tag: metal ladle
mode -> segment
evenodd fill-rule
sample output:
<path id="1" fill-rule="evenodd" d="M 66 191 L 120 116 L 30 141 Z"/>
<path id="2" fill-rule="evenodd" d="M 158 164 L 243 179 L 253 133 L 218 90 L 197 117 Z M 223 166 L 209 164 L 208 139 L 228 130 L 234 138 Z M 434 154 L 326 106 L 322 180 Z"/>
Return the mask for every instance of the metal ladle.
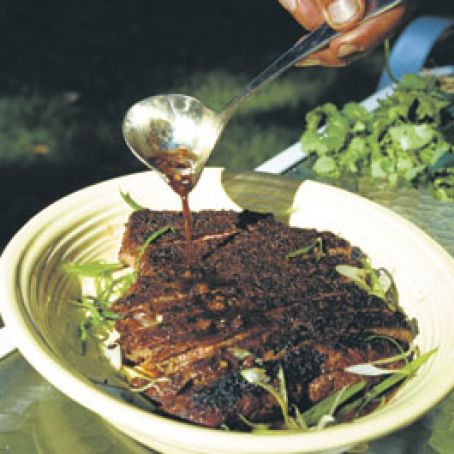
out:
<path id="1" fill-rule="evenodd" d="M 298 61 L 327 45 L 338 33 L 325 23 L 316 30 L 305 36 L 289 49 L 243 88 L 239 94 L 229 101 L 221 112 L 217 113 L 208 108 L 195 98 L 179 94 L 158 95 L 147 98 L 133 105 L 126 114 L 123 124 L 123 133 L 126 143 L 134 154 L 149 167 L 158 169 L 177 192 L 181 193 L 173 183 L 185 180 L 185 188 L 178 188 L 188 193 L 197 182 L 206 162 L 214 148 L 224 128 L 241 104 L 245 100 L 266 84 L 278 77 Z M 368 12 L 365 19 L 369 19 L 391 9 L 404 2 L 404 0 L 370 0 L 368 7 Z"/>

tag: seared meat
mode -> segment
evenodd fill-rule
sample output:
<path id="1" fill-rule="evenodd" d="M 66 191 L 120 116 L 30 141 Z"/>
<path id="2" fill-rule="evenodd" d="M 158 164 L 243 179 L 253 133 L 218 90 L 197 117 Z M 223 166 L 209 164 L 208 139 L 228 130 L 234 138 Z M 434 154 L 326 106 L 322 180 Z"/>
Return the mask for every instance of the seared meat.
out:
<path id="1" fill-rule="evenodd" d="M 158 403 L 164 413 L 199 424 L 215 427 L 225 424 L 235 427 L 242 425 L 238 415 L 242 415 L 253 421 L 270 421 L 279 414 L 277 404 L 270 395 L 242 378 L 241 369 L 262 366 L 275 381 L 279 366 L 284 370 L 290 401 L 302 410 L 349 384 L 358 381 L 359 377 L 344 371 L 344 367 L 393 355 L 397 351 L 391 342 L 379 337 L 383 333 L 397 340 L 404 348 L 412 341 L 412 331 L 403 313 L 390 310 L 380 298 L 372 296 L 337 273 L 335 268 L 339 263 L 359 266 L 362 253 L 347 242 L 331 233 L 289 227 L 278 222 L 271 216 L 247 212 L 219 211 L 193 212 L 194 232 L 194 267 L 190 273 L 186 270 L 181 215 L 175 212 L 154 212 L 143 210 L 132 214 L 127 225 L 120 254 L 121 259 L 130 265 L 138 261 L 141 245 L 152 232 L 168 224 L 174 228 L 154 241 L 140 257 L 138 280 L 112 308 L 124 316 L 117 324 L 124 364 L 136 366 L 155 382 L 145 393 Z M 148 381 L 137 379 L 131 384 L 138 387 L 146 385 Z M 300 255 L 289 257 L 290 252 L 303 249 Z"/>

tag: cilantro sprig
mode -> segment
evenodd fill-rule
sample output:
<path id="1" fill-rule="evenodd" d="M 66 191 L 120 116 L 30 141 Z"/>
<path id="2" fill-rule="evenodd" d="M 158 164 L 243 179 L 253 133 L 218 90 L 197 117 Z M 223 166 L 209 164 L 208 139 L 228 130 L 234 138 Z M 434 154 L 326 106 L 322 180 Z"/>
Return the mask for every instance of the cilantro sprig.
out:
<path id="1" fill-rule="evenodd" d="M 362 105 L 352 102 L 347 104 L 340 109 L 329 103 L 318 107 L 306 114 L 306 129 L 301 138 L 302 148 L 310 154 L 310 164 L 316 175 L 332 179 L 350 175 L 365 176 L 386 181 L 393 186 L 399 182 L 429 188 L 438 199 L 454 201 L 454 147 L 449 132 L 454 126 L 454 95 L 443 91 L 437 78 L 430 76 L 411 75 L 405 75 L 397 85 L 393 94 L 379 101 L 379 106 L 374 112 L 368 112 Z"/>

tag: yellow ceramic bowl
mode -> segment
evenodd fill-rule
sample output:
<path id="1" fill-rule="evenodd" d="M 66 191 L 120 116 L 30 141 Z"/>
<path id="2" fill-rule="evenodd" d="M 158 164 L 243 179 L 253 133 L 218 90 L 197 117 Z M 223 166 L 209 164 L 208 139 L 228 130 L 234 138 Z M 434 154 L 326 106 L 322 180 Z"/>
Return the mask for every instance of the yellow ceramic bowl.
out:
<path id="1" fill-rule="evenodd" d="M 105 361 L 92 353 L 89 357 L 81 357 L 73 306 L 68 302 L 81 291 L 77 284 L 62 271 L 61 264 L 69 261 L 83 262 L 101 259 L 115 260 L 124 226 L 130 210 L 120 197 L 119 190 L 130 193 L 138 202 L 153 209 L 180 209 L 180 200 L 153 171 L 118 178 L 92 186 L 59 200 L 34 217 L 16 234 L 3 253 L 0 272 L 0 300 L 3 317 L 22 354 L 47 380 L 68 396 L 104 418 L 114 426 L 145 445 L 166 453 L 249 453 L 264 454 L 279 453 L 340 452 L 358 443 L 377 438 L 410 424 L 444 398 L 454 385 L 454 264 L 452 258 L 426 234 L 394 213 L 360 197 L 326 185 L 309 181 L 301 182 L 264 174 L 227 172 L 221 169 L 209 168 L 204 173 L 199 184 L 190 196 L 191 208 L 238 209 L 244 208 L 290 214 L 289 221 L 292 225 L 330 230 L 362 248 L 371 258 L 374 266 L 383 266 L 392 271 L 399 291 L 401 304 L 409 316 L 418 319 L 420 333 L 415 341 L 423 353 L 437 347 L 437 352 L 387 406 L 372 414 L 350 423 L 307 433 L 279 433 L 275 435 L 260 435 L 207 429 L 153 414 L 99 388 L 92 383 L 109 373 Z"/>

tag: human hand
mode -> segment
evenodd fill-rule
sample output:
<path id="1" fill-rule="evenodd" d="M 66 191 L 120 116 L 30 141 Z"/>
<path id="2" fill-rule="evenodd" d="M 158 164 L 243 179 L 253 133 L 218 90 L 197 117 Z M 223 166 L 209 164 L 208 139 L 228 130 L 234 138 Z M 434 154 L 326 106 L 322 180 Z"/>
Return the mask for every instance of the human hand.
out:
<path id="1" fill-rule="evenodd" d="M 326 21 L 333 29 L 343 32 L 329 43 L 328 47 L 314 53 L 297 64 L 301 66 L 310 66 L 317 65 L 338 67 L 343 66 L 361 56 L 369 51 L 391 34 L 402 18 L 406 9 L 404 4 L 361 23 L 366 11 L 367 0 L 278 0 L 281 5 L 293 16 L 295 20 L 308 30 L 313 30 Z"/>

